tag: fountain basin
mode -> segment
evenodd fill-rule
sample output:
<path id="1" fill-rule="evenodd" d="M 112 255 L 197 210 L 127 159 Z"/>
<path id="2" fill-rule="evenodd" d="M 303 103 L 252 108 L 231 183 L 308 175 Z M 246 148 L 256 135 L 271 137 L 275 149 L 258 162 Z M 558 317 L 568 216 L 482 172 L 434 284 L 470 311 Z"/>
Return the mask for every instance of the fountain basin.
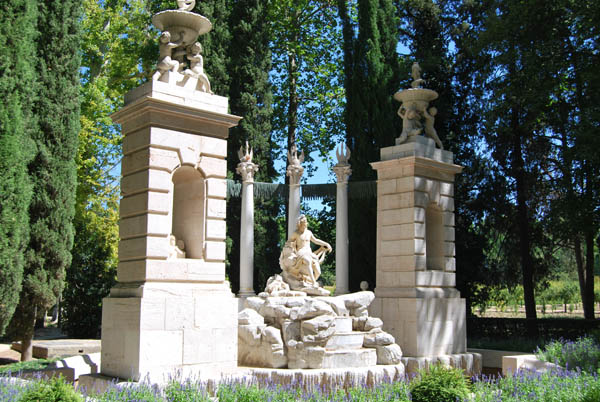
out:
<path id="1" fill-rule="evenodd" d="M 212 28 L 212 23 L 205 17 L 195 13 L 179 10 L 168 10 L 157 13 L 153 16 L 152 21 L 153 25 L 158 29 L 162 31 L 168 31 L 172 34 L 176 34 L 183 33 L 183 46 L 189 45 L 195 42 L 198 36 L 209 32 Z"/>
<path id="2" fill-rule="evenodd" d="M 412 103 L 416 104 L 417 109 L 420 110 L 426 108 L 429 104 L 429 102 L 438 98 L 438 94 L 434 91 L 429 89 L 423 88 L 412 88 L 400 91 L 399 91 L 394 94 L 394 99 L 404 104 L 408 104 Z"/>

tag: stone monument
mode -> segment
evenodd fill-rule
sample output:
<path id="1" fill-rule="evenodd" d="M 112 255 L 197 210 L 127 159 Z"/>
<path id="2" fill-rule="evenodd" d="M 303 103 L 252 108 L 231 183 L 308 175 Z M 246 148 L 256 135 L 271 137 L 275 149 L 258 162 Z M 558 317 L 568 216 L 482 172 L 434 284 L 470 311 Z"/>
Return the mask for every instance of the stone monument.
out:
<path id="1" fill-rule="evenodd" d="M 164 375 L 178 371 L 185 375 L 233 370 L 237 367 L 237 303 L 225 278 L 226 161 L 228 129 L 238 124 L 239 117 L 228 114 L 228 99 L 211 93 L 209 79 L 203 71 L 203 61 L 198 36 L 209 31 L 212 25 L 205 17 L 191 12 L 195 2 L 179 0 L 179 9 L 160 12 L 153 17 L 153 24 L 161 30 L 159 61 L 153 79 L 125 95 L 125 106 L 111 117 L 121 126 L 124 137 L 121 186 L 118 282 L 103 302 L 101 371 L 103 375 L 139 380 L 147 376 L 152 380 L 162 380 Z"/>
<path id="2" fill-rule="evenodd" d="M 466 353 L 466 317 L 465 302 L 455 287 L 454 178 L 463 168 L 453 163 L 453 153 L 445 151 L 433 127 L 435 108 L 429 106 L 429 102 L 437 98 L 438 93 L 421 87 L 424 83 L 418 63 L 413 66 L 413 88 L 397 92 L 393 97 L 402 103 L 398 112 L 403 120 L 403 130 L 394 147 L 381 148 L 381 161 L 370 164 L 377 172 L 377 248 L 375 301 L 371 304 L 370 312 L 383 319 L 385 330 L 395 337 L 405 356 L 403 360 L 407 366 L 407 372 L 414 372 L 415 366 L 440 356 L 442 360 L 471 372 L 477 372 L 480 356 Z"/>

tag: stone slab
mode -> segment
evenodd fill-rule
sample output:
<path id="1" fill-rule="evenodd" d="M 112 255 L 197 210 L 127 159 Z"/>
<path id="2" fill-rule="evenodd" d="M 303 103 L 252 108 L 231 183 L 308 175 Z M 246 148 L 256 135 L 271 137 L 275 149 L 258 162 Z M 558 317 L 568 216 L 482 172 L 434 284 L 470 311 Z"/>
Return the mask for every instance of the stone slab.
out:
<path id="1" fill-rule="evenodd" d="M 69 368 L 73 370 L 73 379 L 76 380 L 82 375 L 91 374 L 95 374 L 99 372 L 101 353 L 101 352 L 74 356 L 59 360 L 50 365 L 58 369 L 63 368 Z"/>
<path id="2" fill-rule="evenodd" d="M 513 374 L 520 370 L 529 370 L 539 372 L 545 372 L 559 367 L 556 364 L 542 361 L 532 354 L 522 354 L 524 355 L 502 356 L 502 373 L 504 376 Z"/>
<path id="3" fill-rule="evenodd" d="M 526 355 L 529 353 L 510 351 L 506 351 L 485 349 L 473 348 L 468 348 L 467 351 L 469 353 L 477 353 L 482 355 L 482 368 L 495 368 L 501 370 L 502 366 L 502 361 L 504 356 L 509 356 Z"/>
<path id="4" fill-rule="evenodd" d="M 64 356 L 68 356 L 81 355 L 100 352 L 101 348 L 101 340 L 81 339 L 58 339 L 56 340 L 47 340 L 33 341 L 33 357 L 38 358 L 50 358 Z M 19 352 L 21 351 L 21 346 L 20 342 L 14 342 L 12 345 L 12 349 Z"/>
<path id="5" fill-rule="evenodd" d="M 427 369 L 430 365 L 441 364 L 452 367 L 462 369 L 467 376 L 472 376 L 481 374 L 482 368 L 482 359 L 481 354 L 475 353 L 461 353 L 459 354 L 430 356 L 424 357 L 416 357 L 404 356 L 401 360 L 405 367 L 406 374 L 409 378 L 417 373 L 422 369 Z"/>

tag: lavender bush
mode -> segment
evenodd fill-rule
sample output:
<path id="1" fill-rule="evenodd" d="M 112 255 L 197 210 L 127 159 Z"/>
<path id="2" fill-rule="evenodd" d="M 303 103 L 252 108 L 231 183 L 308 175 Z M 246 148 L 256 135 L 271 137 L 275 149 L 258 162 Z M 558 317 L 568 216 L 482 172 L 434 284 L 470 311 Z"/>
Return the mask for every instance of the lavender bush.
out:
<path id="1" fill-rule="evenodd" d="M 529 401 L 552 402 L 600 402 L 600 380 L 597 375 L 577 370 L 558 369 L 547 373 L 539 373 L 523 371 L 503 378 L 473 378 L 470 386 L 472 394 L 459 397 L 458 401 L 481 402 L 522 402 Z M 413 401 L 409 391 L 410 385 L 404 381 L 384 383 L 372 388 L 360 383 L 348 390 L 339 389 L 313 388 L 307 390 L 299 383 L 292 383 L 284 386 L 266 382 L 254 383 L 232 381 L 218 386 L 216 393 L 219 402 L 252 402 L 256 401 L 287 402 L 305 401 L 310 402 L 382 402 L 386 401 L 405 402 Z M 144 383 L 138 384 L 130 384 L 124 387 L 113 386 L 105 393 L 94 396 L 94 401 L 136 401 L 201 402 L 216 401 L 208 395 L 205 384 L 195 380 L 172 380 L 166 387 L 161 388 Z M 28 390 L 50 382 L 39 379 L 25 383 L 5 377 L 0 377 L 0 402 L 9 401 L 20 401 Z M 448 399 L 434 399 L 427 402 L 448 402 Z"/>
<path id="2" fill-rule="evenodd" d="M 474 392 L 474 402 L 520 402 L 528 401 L 551 402 L 600 402 L 600 382 L 597 376 L 579 371 L 567 370 L 560 368 L 544 373 L 521 370 L 515 374 L 504 377 L 481 377 L 473 380 Z"/>
<path id="3" fill-rule="evenodd" d="M 578 368 L 589 373 L 595 373 L 600 367 L 600 346 L 592 337 L 582 337 L 574 341 L 570 341 L 562 340 L 554 341 L 548 344 L 542 349 L 538 348 L 535 353 L 540 360 L 557 364 L 564 368 L 573 369 Z"/>

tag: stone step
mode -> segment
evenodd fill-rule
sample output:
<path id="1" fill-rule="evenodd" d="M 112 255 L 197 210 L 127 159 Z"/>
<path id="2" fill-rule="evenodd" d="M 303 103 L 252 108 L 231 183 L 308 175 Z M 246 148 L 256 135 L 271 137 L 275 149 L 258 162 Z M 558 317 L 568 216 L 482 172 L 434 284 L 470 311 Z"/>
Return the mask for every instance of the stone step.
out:
<path id="1" fill-rule="evenodd" d="M 348 350 L 334 351 L 326 350 L 323 358 L 320 367 L 310 367 L 313 368 L 336 368 L 359 367 L 363 367 L 376 366 L 377 362 L 377 355 L 375 349 L 371 349 L 361 348 L 363 349 Z"/>
<path id="2" fill-rule="evenodd" d="M 347 332 L 345 333 L 336 333 L 330 337 L 325 346 L 325 350 L 351 350 L 358 349 L 362 348 L 365 332 Z"/>
<path id="3" fill-rule="evenodd" d="M 335 317 L 335 333 L 345 333 L 352 332 L 352 318 L 350 317 Z"/>

